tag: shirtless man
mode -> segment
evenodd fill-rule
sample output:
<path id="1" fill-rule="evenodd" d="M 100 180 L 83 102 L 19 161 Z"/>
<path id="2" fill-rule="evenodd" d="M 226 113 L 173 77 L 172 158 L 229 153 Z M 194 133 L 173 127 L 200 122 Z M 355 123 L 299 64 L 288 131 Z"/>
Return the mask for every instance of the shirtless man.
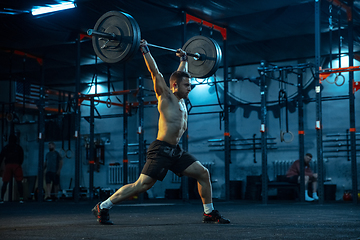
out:
<path id="1" fill-rule="evenodd" d="M 208 170 L 190 154 L 182 150 L 178 144 L 183 134 L 187 128 L 187 112 L 184 98 L 187 98 L 191 90 L 190 75 L 187 71 L 188 68 L 187 55 L 182 49 L 178 49 L 177 56 L 180 57 L 180 64 L 177 70 L 170 76 L 170 88 L 168 87 L 153 58 L 150 52 L 146 41 L 142 40 L 140 46 L 145 62 L 150 73 L 154 84 L 154 88 L 158 102 L 158 110 L 160 114 L 158 125 L 158 130 L 157 139 L 150 144 L 147 153 L 147 159 L 144 167 L 138 179 L 135 183 L 124 185 L 105 201 L 97 204 L 92 210 L 97 219 L 100 224 L 113 224 L 109 216 L 109 209 L 114 205 L 135 195 L 146 191 L 152 187 L 158 180 L 162 181 L 169 170 L 180 176 L 183 175 L 197 179 L 199 193 L 204 207 L 203 220 L 204 223 L 220 223 L 225 224 L 231 221 L 222 217 L 217 210 L 214 210 L 212 202 L 212 189 Z"/>

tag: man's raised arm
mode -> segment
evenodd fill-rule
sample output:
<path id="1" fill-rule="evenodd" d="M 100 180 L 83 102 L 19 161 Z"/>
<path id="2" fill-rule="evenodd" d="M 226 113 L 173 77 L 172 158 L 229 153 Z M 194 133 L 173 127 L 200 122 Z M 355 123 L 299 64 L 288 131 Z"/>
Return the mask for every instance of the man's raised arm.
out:
<path id="1" fill-rule="evenodd" d="M 147 45 L 147 41 L 145 40 L 141 40 L 140 45 L 140 49 L 143 54 L 144 59 L 148 69 L 151 74 L 152 79 L 154 84 L 154 90 L 158 98 L 164 91 L 170 91 L 169 87 L 167 86 L 162 74 L 160 72 L 154 59 L 150 53 L 150 51 Z"/>
<path id="2" fill-rule="evenodd" d="M 180 64 L 177 70 L 177 71 L 181 71 L 188 72 L 188 55 L 187 57 L 186 52 L 181 49 L 178 49 L 176 55 L 176 56 L 180 57 Z"/>

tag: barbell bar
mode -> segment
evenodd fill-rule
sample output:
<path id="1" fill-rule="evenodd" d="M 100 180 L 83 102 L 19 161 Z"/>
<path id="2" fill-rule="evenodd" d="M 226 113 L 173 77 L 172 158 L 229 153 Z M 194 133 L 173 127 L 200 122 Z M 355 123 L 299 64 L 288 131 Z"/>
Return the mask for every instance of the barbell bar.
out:
<path id="1" fill-rule="evenodd" d="M 178 50 L 165 47 L 161 46 L 148 43 L 147 45 L 153 47 L 165 50 L 174 52 L 178 52 Z M 195 60 L 201 60 L 206 56 L 202 56 L 198 53 L 188 53 L 186 52 L 187 55 L 195 58 Z"/>
<path id="2" fill-rule="evenodd" d="M 96 54 L 99 58 L 105 62 L 110 63 L 125 62 L 129 60 L 138 52 L 140 45 L 141 35 L 139 26 L 133 17 L 129 14 L 117 11 L 111 11 L 102 15 L 95 24 L 94 28 L 87 31 L 88 35 L 93 36 L 92 39 L 93 47 Z M 188 70 L 192 77 L 199 78 L 206 78 L 212 76 L 217 70 L 220 64 L 222 57 L 221 49 L 215 40 L 202 36 L 194 36 L 187 41 L 181 49 L 186 52 L 187 55 L 193 57 L 188 59 Z M 148 46 L 174 52 L 178 51 L 175 49 L 169 48 L 148 43 Z"/>
<path id="3" fill-rule="evenodd" d="M 96 31 L 93 29 L 88 29 L 87 33 L 89 36 L 93 35 L 97 37 L 101 37 L 102 38 L 107 39 L 110 41 L 121 41 L 121 36 L 119 36 L 113 33 L 108 33 Z M 148 46 L 157 48 L 165 50 L 174 52 L 178 52 L 178 50 L 170 48 L 157 45 L 153 44 L 147 43 Z M 187 55 L 195 58 L 195 60 L 201 60 L 201 59 L 206 56 L 202 56 L 198 53 L 186 53 Z M 105 46 L 106 45 L 102 46 L 105 47 Z"/>
<path id="4" fill-rule="evenodd" d="M 87 34 L 90 36 L 95 35 L 93 36 L 100 37 L 111 40 L 117 40 L 117 36 L 113 33 L 109 33 L 96 31 L 93 29 L 88 29 Z"/>

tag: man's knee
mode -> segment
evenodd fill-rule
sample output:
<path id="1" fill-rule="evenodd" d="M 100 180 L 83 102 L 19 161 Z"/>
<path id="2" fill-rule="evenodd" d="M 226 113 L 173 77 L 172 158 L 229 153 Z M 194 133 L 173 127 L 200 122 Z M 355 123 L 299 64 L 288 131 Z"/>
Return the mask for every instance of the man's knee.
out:
<path id="1" fill-rule="evenodd" d="M 208 169 L 203 166 L 200 162 L 195 162 L 192 164 L 181 173 L 184 175 L 195 179 L 198 181 L 206 181 L 210 179 L 210 175 Z"/>
<path id="2" fill-rule="evenodd" d="M 204 168 L 201 168 L 201 170 L 199 170 L 198 177 L 198 181 L 199 179 L 206 180 L 210 179 L 210 175 L 209 171 L 206 167 L 202 167 Z"/>
<path id="3" fill-rule="evenodd" d="M 209 170 L 205 167 L 204 166 L 203 173 L 201 173 L 207 177 L 207 178 L 211 176 L 210 175 Z"/>

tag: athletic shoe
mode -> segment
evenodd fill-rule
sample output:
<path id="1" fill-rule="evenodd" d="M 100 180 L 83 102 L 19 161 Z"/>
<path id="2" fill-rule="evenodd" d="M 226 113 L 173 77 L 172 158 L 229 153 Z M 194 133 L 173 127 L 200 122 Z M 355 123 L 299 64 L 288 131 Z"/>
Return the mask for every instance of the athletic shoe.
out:
<path id="1" fill-rule="evenodd" d="M 23 198 L 20 198 L 19 201 L 20 204 L 23 204 L 24 203 Z"/>
<path id="2" fill-rule="evenodd" d="M 113 225 L 113 223 L 111 220 L 110 222 L 109 209 L 100 209 L 100 206 L 101 202 L 99 202 L 92 210 L 93 213 L 97 219 L 97 220 L 100 224 L 109 225 Z"/>
<path id="3" fill-rule="evenodd" d="M 227 224 L 231 221 L 225 218 L 221 215 L 219 213 L 217 210 L 213 210 L 210 214 L 203 214 L 203 223 L 210 223 L 223 224 Z"/>
<path id="4" fill-rule="evenodd" d="M 314 201 L 314 198 L 309 197 L 306 193 L 305 196 L 305 201 L 311 202 Z"/>
<path id="5" fill-rule="evenodd" d="M 319 200 L 318 196 L 316 192 L 314 192 L 312 196 L 313 199 L 315 200 Z"/>

